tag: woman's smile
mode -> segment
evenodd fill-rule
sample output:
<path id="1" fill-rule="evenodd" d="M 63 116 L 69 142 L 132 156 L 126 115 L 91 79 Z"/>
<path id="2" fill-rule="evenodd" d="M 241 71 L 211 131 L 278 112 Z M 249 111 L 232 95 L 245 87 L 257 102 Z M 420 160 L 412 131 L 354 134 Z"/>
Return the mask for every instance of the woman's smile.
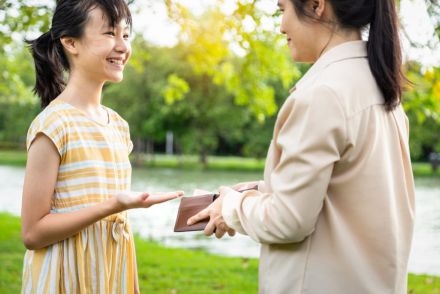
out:
<path id="1" fill-rule="evenodd" d="M 126 59 L 121 57 L 111 57 L 106 59 L 109 64 L 113 67 L 119 70 L 123 70 L 126 62 Z"/>

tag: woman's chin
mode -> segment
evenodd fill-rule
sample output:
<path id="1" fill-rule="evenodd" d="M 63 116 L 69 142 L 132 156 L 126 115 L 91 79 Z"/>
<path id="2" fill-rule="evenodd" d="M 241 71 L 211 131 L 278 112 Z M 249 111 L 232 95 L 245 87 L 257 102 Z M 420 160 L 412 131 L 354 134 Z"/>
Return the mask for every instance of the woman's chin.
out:
<path id="1" fill-rule="evenodd" d="M 304 54 L 304 52 L 301 52 L 290 46 L 289 47 L 291 55 L 291 56 L 294 62 L 299 63 L 312 63 L 315 61 L 311 60 L 310 56 L 306 56 L 310 54 Z"/>
<path id="2" fill-rule="evenodd" d="M 115 76 L 117 75 L 115 75 L 108 78 L 107 81 L 113 83 L 120 83 L 123 79 L 123 75 L 121 74 L 119 75 Z"/>
<path id="3" fill-rule="evenodd" d="M 310 64 L 316 62 L 312 60 L 309 59 L 311 58 L 304 58 L 303 56 L 299 56 L 292 53 L 292 58 L 295 63 L 301 63 Z"/>
<path id="4" fill-rule="evenodd" d="M 311 64 L 317 61 L 315 59 L 309 54 L 301 54 L 297 51 L 291 50 L 291 56 L 294 62 L 299 63 Z"/>
<path id="5" fill-rule="evenodd" d="M 291 58 L 292 56 L 293 61 L 298 62 L 302 62 L 302 59 L 300 54 L 298 54 L 298 51 L 292 48 L 290 48 Z"/>

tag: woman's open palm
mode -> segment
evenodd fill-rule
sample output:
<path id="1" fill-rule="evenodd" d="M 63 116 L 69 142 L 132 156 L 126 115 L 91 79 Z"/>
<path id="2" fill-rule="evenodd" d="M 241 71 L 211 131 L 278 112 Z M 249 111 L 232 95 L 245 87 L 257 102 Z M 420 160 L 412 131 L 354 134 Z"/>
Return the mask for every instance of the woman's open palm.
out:
<path id="1" fill-rule="evenodd" d="M 171 192 L 157 192 L 153 193 L 147 192 L 122 192 L 115 195 L 116 199 L 123 209 L 140 208 L 147 208 L 153 205 L 168 201 L 179 197 L 183 196 L 184 192 L 182 191 L 175 191 Z"/>

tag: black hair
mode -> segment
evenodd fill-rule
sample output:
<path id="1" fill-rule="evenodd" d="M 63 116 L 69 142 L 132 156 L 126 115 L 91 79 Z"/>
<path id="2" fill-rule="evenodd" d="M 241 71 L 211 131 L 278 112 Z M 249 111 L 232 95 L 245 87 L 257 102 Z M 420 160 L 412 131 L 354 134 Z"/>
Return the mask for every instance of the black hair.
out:
<path id="1" fill-rule="evenodd" d="M 395 2 L 394 0 L 328 0 L 333 10 L 338 23 L 342 28 L 353 29 L 361 29 L 366 28 L 369 24 L 369 35 L 367 44 L 368 60 L 372 73 L 384 97 L 386 110 L 390 111 L 400 104 L 401 100 L 403 85 L 407 80 L 404 75 L 402 69 L 402 58 L 401 47 L 398 30 L 398 21 Z M 306 4 L 311 0 L 289 0 L 293 3 L 296 12 L 299 17 L 307 16 L 312 17 L 309 11 L 306 10 Z"/>
<path id="2" fill-rule="evenodd" d="M 89 12 L 97 7 L 103 10 L 109 21 L 112 28 L 124 18 L 131 29 L 132 25 L 132 18 L 127 3 L 123 0 L 58 0 L 56 6 L 52 21 L 51 29 L 36 39 L 31 41 L 26 41 L 30 46 L 31 52 L 34 60 L 36 73 L 36 79 L 34 91 L 41 99 L 41 106 L 44 108 L 62 92 L 65 87 L 64 72 L 70 70 L 70 65 L 59 38 L 66 37 L 82 38 Z"/>

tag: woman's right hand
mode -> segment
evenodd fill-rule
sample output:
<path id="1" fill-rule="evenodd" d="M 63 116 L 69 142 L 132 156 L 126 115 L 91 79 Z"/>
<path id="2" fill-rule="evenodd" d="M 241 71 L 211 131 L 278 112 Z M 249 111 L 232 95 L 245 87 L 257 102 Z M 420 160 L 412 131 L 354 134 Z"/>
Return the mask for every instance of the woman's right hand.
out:
<path id="1" fill-rule="evenodd" d="M 147 208 L 153 205 L 168 201 L 183 196 L 184 192 L 182 191 L 175 191 L 171 192 L 157 192 L 153 193 L 147 192 L 122 192 L 115 195 L 116 204 L 119 210 L 125 210 L 135 208 Z"/>

